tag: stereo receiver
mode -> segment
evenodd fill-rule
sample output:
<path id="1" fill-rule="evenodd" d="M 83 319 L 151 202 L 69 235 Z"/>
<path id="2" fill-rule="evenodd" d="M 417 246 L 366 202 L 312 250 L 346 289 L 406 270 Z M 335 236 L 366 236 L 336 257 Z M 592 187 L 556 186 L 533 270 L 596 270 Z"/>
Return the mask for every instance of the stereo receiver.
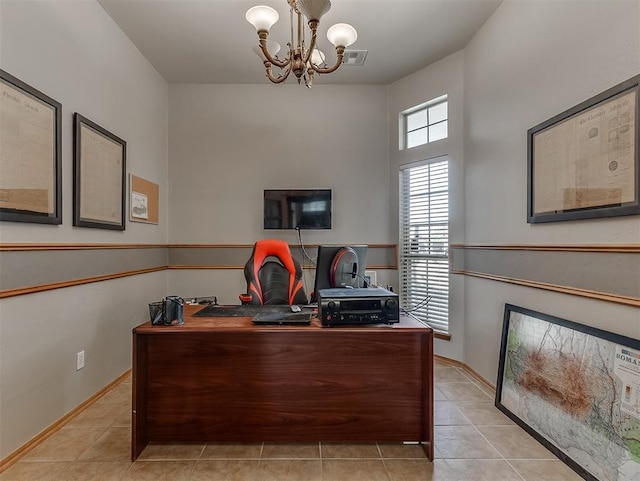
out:
<path id="1" fill-rule="evenodd" d="M 318 290 L 318 313 L 322 326 L 328 326 L 354 324 L 364 324 L 395 323 L 399 322 L 399 304 L 397 294 L 382 288 L 332 288 Z"/>

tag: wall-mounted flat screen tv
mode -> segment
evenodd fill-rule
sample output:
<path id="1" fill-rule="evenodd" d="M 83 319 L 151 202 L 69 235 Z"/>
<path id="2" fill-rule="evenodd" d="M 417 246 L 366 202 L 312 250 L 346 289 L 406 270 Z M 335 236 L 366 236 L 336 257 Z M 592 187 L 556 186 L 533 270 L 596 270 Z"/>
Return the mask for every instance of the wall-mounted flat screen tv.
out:
<path id="1" fill-rule="evenodd" d="M 332 229 L 332 189 L 291 189 L 285 190 L 265 189 L 264 194 L 264 229 Z"/>

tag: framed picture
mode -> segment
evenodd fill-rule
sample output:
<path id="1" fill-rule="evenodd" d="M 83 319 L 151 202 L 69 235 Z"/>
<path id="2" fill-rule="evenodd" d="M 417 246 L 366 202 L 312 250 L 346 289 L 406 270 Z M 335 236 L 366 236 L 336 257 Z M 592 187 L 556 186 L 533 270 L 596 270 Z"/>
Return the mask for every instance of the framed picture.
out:
<path id="1" fill-rule="evenodd" d="M 635 479 L 640 471 L 640 340 L 622 336 L 516 306 L 505 304 L 495 405 L 584 478 L 590 481 L 619 481 Z"/>
<path id="2" fill-rule="evenodd" d="M 6 72 L 0 69 L 0 172 L 0 220 L 5 221 L 56 224 L 62 224 L 61 161 L 61 133 L 62 105 L 58 102 Z"/>
<path id="3" fill-rule="evenodd" d="M 638 151 L 640 118 L 640 74 L 528 130 L 528 223 L 537 223 L 636 214 L 640 213 L 640 159 Z"/>
<path id="4" fill-rule="evenodd" d="M 78 113 L 74 113 L 74 147 L 73 151 L 74 165 L 74 226 L 118 230 L 125 230 L 126 152 L 126 142 Z"/>
<path id="5" fill-rule="evenodd" d="M 159 185 L 131 174 L 130 173 L 130 212 L 129 221 L 153 224 L 158 224 L 159 214 Z"/>

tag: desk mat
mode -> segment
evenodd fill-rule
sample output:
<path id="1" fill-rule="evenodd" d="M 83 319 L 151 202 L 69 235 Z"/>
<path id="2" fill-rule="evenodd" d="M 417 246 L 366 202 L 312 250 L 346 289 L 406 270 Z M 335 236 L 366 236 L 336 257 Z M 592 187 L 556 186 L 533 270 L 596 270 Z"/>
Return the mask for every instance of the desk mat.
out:
<path id="1" fill-rule="evenodd" d="M 286 305 L 209 305 L 193 314 L 193 317 L 254 317 L 259 314 L 291 314 L 290 306 Z"/>

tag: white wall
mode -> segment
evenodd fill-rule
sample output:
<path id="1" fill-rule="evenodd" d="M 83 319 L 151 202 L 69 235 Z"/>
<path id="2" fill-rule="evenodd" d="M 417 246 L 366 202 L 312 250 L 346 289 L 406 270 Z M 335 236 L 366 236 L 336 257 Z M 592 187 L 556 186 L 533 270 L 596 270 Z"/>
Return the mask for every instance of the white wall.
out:
<path id="1" fill-rule="evenodd" d="M 465 235 L 467 244 L 636 244 L 640 242 L 640 220 L 637 216 L 531 225 L 526 223 L 527 159 L 526 133 L 528 129 L 640 72 L 640 2 L 615 0 L 587 2 L 537 1 L 515 1 L 505 0 L 464 51 L 465 93 Z M 636 338 L 640 338 L 640 311 L 629 307 L 470 278 L 465 278 L 465 362 L 489 380 L 495 381 L 504 303 L 507 302 Z"/>
<path id="2" fill-rule="evenodd" d="M 3 243 L 167 243 L 167 130 L 168 100 L 167 85 L 96 2 L 58 0 L 54 2 L 0 1 L 0 68 L 62 103 L 62 158 L 63 224 L 59 226 L 1 222 L 0 239 Z M 131 328 L 147 319 L 147 302 L 166 293 L 166 273 L 162 272 L 0 300 L 0 460 L 131 367 Z M 160 185 L 160 222 L 157 226 L 129 223 L 124 232 L 72 227 L 72 115 L 78 112 L 127 141 L 127 171 Z M 86 365 L 84 370 L 75 372 L 75 355 L 85 349 Z M 10 276 L 11 272 L 0 271 L 1 276 Z"/>
<path id="3" fill-rule="evenodd" d="M 394 242 L 398 243 L 398 171 L 401 166 L 411 163 L 446 156 L 449 161 L 449 196 L 450 212 L 449 241 L 453 244 L 465 243 L 464 210 L 464 166 L 463 108 L 464 96 L 464 56 L 460 51 L 390 85 L 388 91 L 389 157 L 390 161 L 389 186 L 391 208 L 388 227 Z M 448 97 L 448 138 L 443 140 L 409 149 L 399 150 L 399 116 L 402 111 L 446 94 Z M 451 341 L 435 340 L 435 350 L 437 354 L 462 361 L 464 357 L 464 283 L 462 278 L 454 275 L 450 277 L 450 288 L 449 301 Z"/>
<path id="4" fill-rule="evenodd" d="M 302 231 L 304 244 L 335 243 L 388 243 L 392 241 L 386 225 L 389 217 L 386 103 L 386 88 L 382 86 L 336 86 L 316 84 L 311 90 L 296 84 L 277 85 L 267 83 L 259 85 L 171 85 L 169 89 L 170 120 L 169 125 L 169 176 L 172 195 L 170 207 L 170 243 L 252 244 L 260 238 L 278 238 L 297 245 L 295 231 L 263 230 L 263 190 L 267 188 L 331 188 L 333 192 L 333 229 L 324 231 L 318 230 Z M 247 288 L 241 270 L 222 271 L 170 271 L 170 292 L 191 293 L 201 285 L 209 285 L 220 302 L 238 303 L 238 294 Z"/>

